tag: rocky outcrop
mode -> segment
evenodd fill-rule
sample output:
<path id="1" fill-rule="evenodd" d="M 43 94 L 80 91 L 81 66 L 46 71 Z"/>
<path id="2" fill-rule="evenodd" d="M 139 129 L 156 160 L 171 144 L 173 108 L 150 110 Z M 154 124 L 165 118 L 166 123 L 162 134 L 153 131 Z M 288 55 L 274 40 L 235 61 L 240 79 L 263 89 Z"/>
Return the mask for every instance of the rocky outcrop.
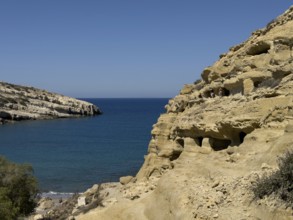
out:
<path id="1" fill-rule="evenodd" d="M 32 87 L 28 87 L 10 84 L 8 83 L 0 82 L 0 123 L 3 123 L 11 121 L 15 121 L 37 119 L 43 119 L 62 118 L 78 116 L 89 116 L 94 115 L 101 114 L 100 109 L 96 106 L 90 103 L 72 98 L 38 89 Z"/>
<path id="2" fill-rule="evenodd" d="M 181 153 L 188 151 L 206 153 L 215 152 L 240 147 L 245 140 L 247 135 L 251 134 L 255 131 L 270 126 L 284 127 L 292 120 L 293 94 L 293 49 L 293 19 L 292 7 L 287 12 L 263 29 L 256 31 L 246 42 L 231 48 L 229 52 L 220 56 L 219 60 L 213 65 L 204 69 L 201 75 L 202 79 L 196 83 L 184 86 L 179 95 L 169 101 L 166 107 L 167 113 L 160 116 L 152 131 L 152 137 L 144 164 L 137 176 L 138 180 L 153 175 L 162 175 L 167 169 L 172 169 L 174 161 L 178 159 Z"/>
<path id="3" fill-rule="evenodd" d="M 104 208 L 99 207 L 75 218 L 84 220 L 95 219 L 158 219 L 162 220 L 199 219 L 292 219 L 292 208 L 272 197 L 267 197 L 260 200 L 254 200 L 251 188 L 260 177 L 275 170 L 277 162 L 277 157 L 288 150 L 293 148 L 293 47 L 293 7 L 292 7 L 264 28 L 253 33 L 247 41 L 230 49 L 226 54 L 222 54 L 217 62 L 202 71 L 202 79 L 193 84 L 185 85 L 178 96 L 170 100 L 166 108 L 166 113 L 161 115 L 157 123 L 153 126 L 152 135 L 144 164 L 136 176 L 129 181 L 122 181 L 123 185 L 117 187 L 116 192 L 104 198 Z"/>

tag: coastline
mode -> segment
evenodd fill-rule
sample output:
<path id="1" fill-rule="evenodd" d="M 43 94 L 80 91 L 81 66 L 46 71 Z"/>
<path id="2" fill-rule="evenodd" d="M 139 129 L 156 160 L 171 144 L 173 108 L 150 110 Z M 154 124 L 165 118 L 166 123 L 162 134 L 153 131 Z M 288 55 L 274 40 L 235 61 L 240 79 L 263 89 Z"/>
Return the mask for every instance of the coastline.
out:
<path id="1" fill-rule="evenodd" d="M 75 194 L 81 194 L 81 192 L 74 192 L 76 193 L 70 192 L 72 193 L 68 192 L 58 192 L 50 191 L 48 192 L 42 192 L 39 194 L 40 198 L 44 198 L 59 199 L 67 199 L 71 197 Z"/>
<path id="2" fill-rule="evenodd" d="M 29 220 L 34 220 L 46 218 L 57 219 L 62 214 L 66 215 L 66 219 L 83 219 L 83 216 L 89 214 L 90 211 L 97 210 L 103 212 L 113 205 L 122 203 L 125 204 L 129 204 L 147 197 L 149 195 L 157 188 L 159 177 L 151 177 L 147 180 L 143 181 L 137 181 L 135 177 L 130 176 L 120 177 L 120 182 L 111 182 L 92 185 L 92 187 L 81 193 L 60 193 L 50 192 L 47 194 L 43 194 L 43 196 L 48 195 L 48 197 L 42 197 L 39 202 L 34 214 L 29 217 Z M 65 198 L 64 195 L 69 197 Z"/>
<path id="3" fill-rule="evenodd" d="M 82 117 L 71 119 L 41 120 L 27 121 L 1 126 L 1 136 L 2 143 L 0 147 L 1 153 L 11 160 L 19 163 L 23 163 L 27 162 L 32 164 L 42 192 L 47 192 L 51 191 L 60 192 L 82 192 L 89 188 L 96 183 L 115 182 L 119 182 L 119 177 L 127 175 L 135 175 L 140 168 L 143 162 L 143 156 L 146 152 L 152 126 L 164 109 L 164 105 L 169 101 L 165 99 L 121 99 L 117 100 L 109 99 L 91 99 L 95 104 L 101 106 L 105 113 L 101 116 L 97 117 Z"/>
<path id="4" fill-rule="evenodd" d="M 30 120 L 45 119 L 64 118 L 68 118 L 78 116 L 88 116 L 99 115 L 103 113 L 97 106 L 85 101 L 66 96 L 59 94 L 36 88 L 32 87 L 17 85 L 9 83 L 4 82 L 0 82 L 0 90 L 1 94 L 0 101 L 1 104 L 0 109 L 0 124 L 4 124 L 10 121 L 21 121 Z"/>
<path id="5" fill-rule="evenodd" d="M 66 219 L 86 220 L 103 219 L 138 219 L 142 220 L 157 219 L 167 220 L 174 219 L 236 219 L 240 217 L 244 219 L 276 219 L 291 219 L 293 214 L 291 201 L 285 200 L 283 194 L 278 195 L 276 191 L 270 192 L 264 196 L 257 196 L 253 188 L 259 185 L 261 180 L 269 175 L 273 175 L 276 170 L 283 171 L 278 165 L 278 157 L 291 150 L 293 129 L 293 117 L 292 88 L 293 84 L 292 65 L 292 39 L 276 40 L 276 36 L 287 36 L 293 33 L 292 8 L 264 29 L 253 33 L 251 37 L 245 42 L 232 48 L 227 54 L 221 55 L 216 64 L 205 69 L 202 74 L 202 80 L 194 84 L 185 85 L 178 95 L 166 105 L 166 113 L 161 115 L 153 128 L 145 161 L 141 168 L 135 177 L 121 177 L 119 183 L 109 183 L 97 184 L 80 194 L 59 202 L 60 206 L 48 211 L 44 217 L 54 219 L 55 216 L 66 215 Z M 289 193 L 292 187 L 286 183 L 291 181 L 290 176 L 283 182 L 288 185 Z M 235 68 L 240 71 L 235 74 Z M 52 204 L 52 198 L 47 202 Z M 246 65 L 249 60 L 251 65 Z M 267 184 L 261 187 L 267 188 Z"/>
<path id="6" fill-rule="evenodd" d="M 27 218 L 30 220 L 34 220 L 46 218 L 53 219 L 57 219 L 62 215 L 70 219 L 74 219 L 74 215 L 75 216 L 86 212 L 97 206 L 105 207 L 116 202 L 113 198 L 114 197 L 116 198 L 119 193 L 120 193 L 122 185 L 118 182 L 111 182 L 107 183 L 95 184 L 84 192 L 75 193 L 49 192 L 41 193 L 38 203 L 34 213 Z M 105 199 L 110 197 L 110 200 L 104 201 Z"/>

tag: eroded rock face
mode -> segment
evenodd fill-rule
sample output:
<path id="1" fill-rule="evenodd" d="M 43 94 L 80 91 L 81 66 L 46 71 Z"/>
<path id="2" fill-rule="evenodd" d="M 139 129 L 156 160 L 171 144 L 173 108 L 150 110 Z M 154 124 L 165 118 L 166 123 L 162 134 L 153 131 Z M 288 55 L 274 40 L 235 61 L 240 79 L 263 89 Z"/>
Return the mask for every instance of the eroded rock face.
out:
<path id="1" fill-rule="evenodd" d="M 277 158 L 289 149 L 293 148 L 293 29 L 293 6 L 265 28 L 253 33 L 247 41 L 230 49 L 228 53 L 221 55 L 219 60 L 213 65 L 203 70 L 202 79 L 193 84 L 185 85 L 180 94 L 170 100 L 166 108 L 166 113 L 160 116 L 157 123 L 153 126 L 152 135 L 144 164 L 134 179 L 129 183 L 121 186 L 117 194 L 112 194 L 111 201 L 116 201 L 102 209 L 97 209 L 76 218 L 81 220 L 98 219 L 136 219 L 147 220 L 158 219 L 163 220 L 208 219 L 292 219 L 293 213 L 292 208 L 273 197 L 255 201 L 251 188 L 259 178 L 277 169 Z"/>
<path id="2" fill-rule="evenodd" d="M 285 125 L 291 120 L 293 104 L 292 100 L 293 88 L 293 34 L 292 7 L 287 12 L 263 29 L 256 31 L 246 42 L 231 48 L 229 52 L 225 54 L 213 65 L 205 69 L 201 74 L 202 80 L 194 84 L 185 85 L 178 96 L 172 99 L 166 107 L 167 112 L 159 118 L 152 131 L 152 135 L 144 165 L 137 175 L 138 180 L 153 175 L 161 175 L 167 170 L 173 167 L 172 162 L 178 158 L 183 151 L 195 151 L 208 153 L 214 151 L 220 151 L 232 147 L 238 147 L 243 143 L 246 136 L 257 129 L 263 128 L 272 123 Z"/>
<path id="3" fill-rule="evenodd" d="M 89 116 L 94 115 L 101 114 L 100 109 L 96 106 L 90 103 L 72 98 L 38 89 L 32 87 L 28 87 L 10 84 L 8 83 L 0 82 L 0 124 L 10 121 L 15 121 L 37 119 L 42 119 L 61 118 L 77 116 Z"/>

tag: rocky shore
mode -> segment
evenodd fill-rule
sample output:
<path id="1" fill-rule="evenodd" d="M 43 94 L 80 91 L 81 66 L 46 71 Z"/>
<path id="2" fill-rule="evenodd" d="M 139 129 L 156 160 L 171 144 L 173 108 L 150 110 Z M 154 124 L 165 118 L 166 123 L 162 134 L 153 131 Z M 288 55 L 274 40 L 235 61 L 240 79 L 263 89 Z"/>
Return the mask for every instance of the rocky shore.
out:
<path id="1" fill-rule="evenodd" d="M 211 66 L 203 70 L 201 79 L 192 84 L 185 85 L 178 95 L 170 100 L 166 108 L 166 113 L 160 116 L 157 123 L 153 127 L 152 134 L 144 164 L 135 177 L 122 177 L 119 183 L 97 185 L 77 197 L 74 207 L 66 218 L 84 220 L 106 219 L 129 220 L 151 220 L 158 219 L 163 220 L 196 219 L 200 220 L 219 219 L 223 220 L 232 219 L 275 219 L 282 220 L 293 219 L 292 208 L 273 196 L 255 200 L 251 189 L 259 178 L 276 170 L 278 157 L 293 147 L 293 7 L 283 14 L 268 24 L 265 28 L 255 31 L 248 40 L 231 48 L 227 53 L 220 55 L 220 59 Z"/>
<path id="2" fill-rule="evenodd" d="M 23 86 L 0 82 L 0 124 L 15 121 L 28 120 L 45 119 L 62 118 L 82 116 L 90 116 L 97 115 L 102 113 L 100 109 L 96 106 L 90 103 L 61 95 L 43 90 L 30 87 Z"/>

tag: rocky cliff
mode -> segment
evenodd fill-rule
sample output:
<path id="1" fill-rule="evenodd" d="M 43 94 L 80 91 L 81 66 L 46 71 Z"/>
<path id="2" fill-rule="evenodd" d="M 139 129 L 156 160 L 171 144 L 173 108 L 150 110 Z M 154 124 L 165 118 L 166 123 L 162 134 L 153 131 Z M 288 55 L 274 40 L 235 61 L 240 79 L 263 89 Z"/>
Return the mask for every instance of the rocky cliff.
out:
<path id="1" fill-rule="evenodd" d="M 87 116 L 94 115 L 102 113 L 101 112 L 98 107 L 90 103 L 72 98 L 38 89 L 32 87 L 28 87 L 10 84 L 8 83 L 0 82 L 0 124 L 11 121 L 15 121 L 37 119 L 42 119 L 61 118 L 79 116 Z"/>
<path id="2" fill-rule="evenodd" d="M 293 68 L 293 14 L 291 8 L 284 14 L 269 24 L 263 29 L 254 32 L 248 40 L 239 45 L 233 47 L 225 54 L 220 55 L 220 59 L 213 65 L 204 69 L 201 74 L 202 79 L 193 84 L 185 85 L 180 94 L 170 101 L 166 107 L 167 113 L 162 115 L 154 126 L 148 152 L 144 165 L 136 177 L 140 179 L 154 175 L 161 175 L 168 169 L 173 167 L 172 163 L 185 151 L 195 151 L 207 153 L 239 148 L 244 142 L 257 131 L 266 128 L 283 127 L 292 120 Z"/>
<path id="3" fill-rule="evenodd" d="M 103 198 L 103 205 L 86 213 L 78 215 L 77 219 L 149 219 L 153 220 L 200 219 L 292 219 L 292 210 L 276 198 L 270 197 L 259 200 L 254 199 L 251 187 L 260 177 L 276 169 L 277 157 L 293 146 L 293 6 L 263 29 L 254 32 L 248 40 L 239 45 L 232 47 L 227 53 L 220 55 L 220 59 L 211 66 L 204 69 L 201 75 L 202 79 L 183 87 L 179 95 L 170 100 L 166 108 L 166 113 L 161 115 L 151 132 L 152 136 L 144 163 L 136 177 L 121 177 L 121 185 L 111 186 L 102 185 L 99 195 Z M 94 196 L 88 191 L 81 196 L 86 202 L 78 205 L 80 209 L 88 204 Z"/>

